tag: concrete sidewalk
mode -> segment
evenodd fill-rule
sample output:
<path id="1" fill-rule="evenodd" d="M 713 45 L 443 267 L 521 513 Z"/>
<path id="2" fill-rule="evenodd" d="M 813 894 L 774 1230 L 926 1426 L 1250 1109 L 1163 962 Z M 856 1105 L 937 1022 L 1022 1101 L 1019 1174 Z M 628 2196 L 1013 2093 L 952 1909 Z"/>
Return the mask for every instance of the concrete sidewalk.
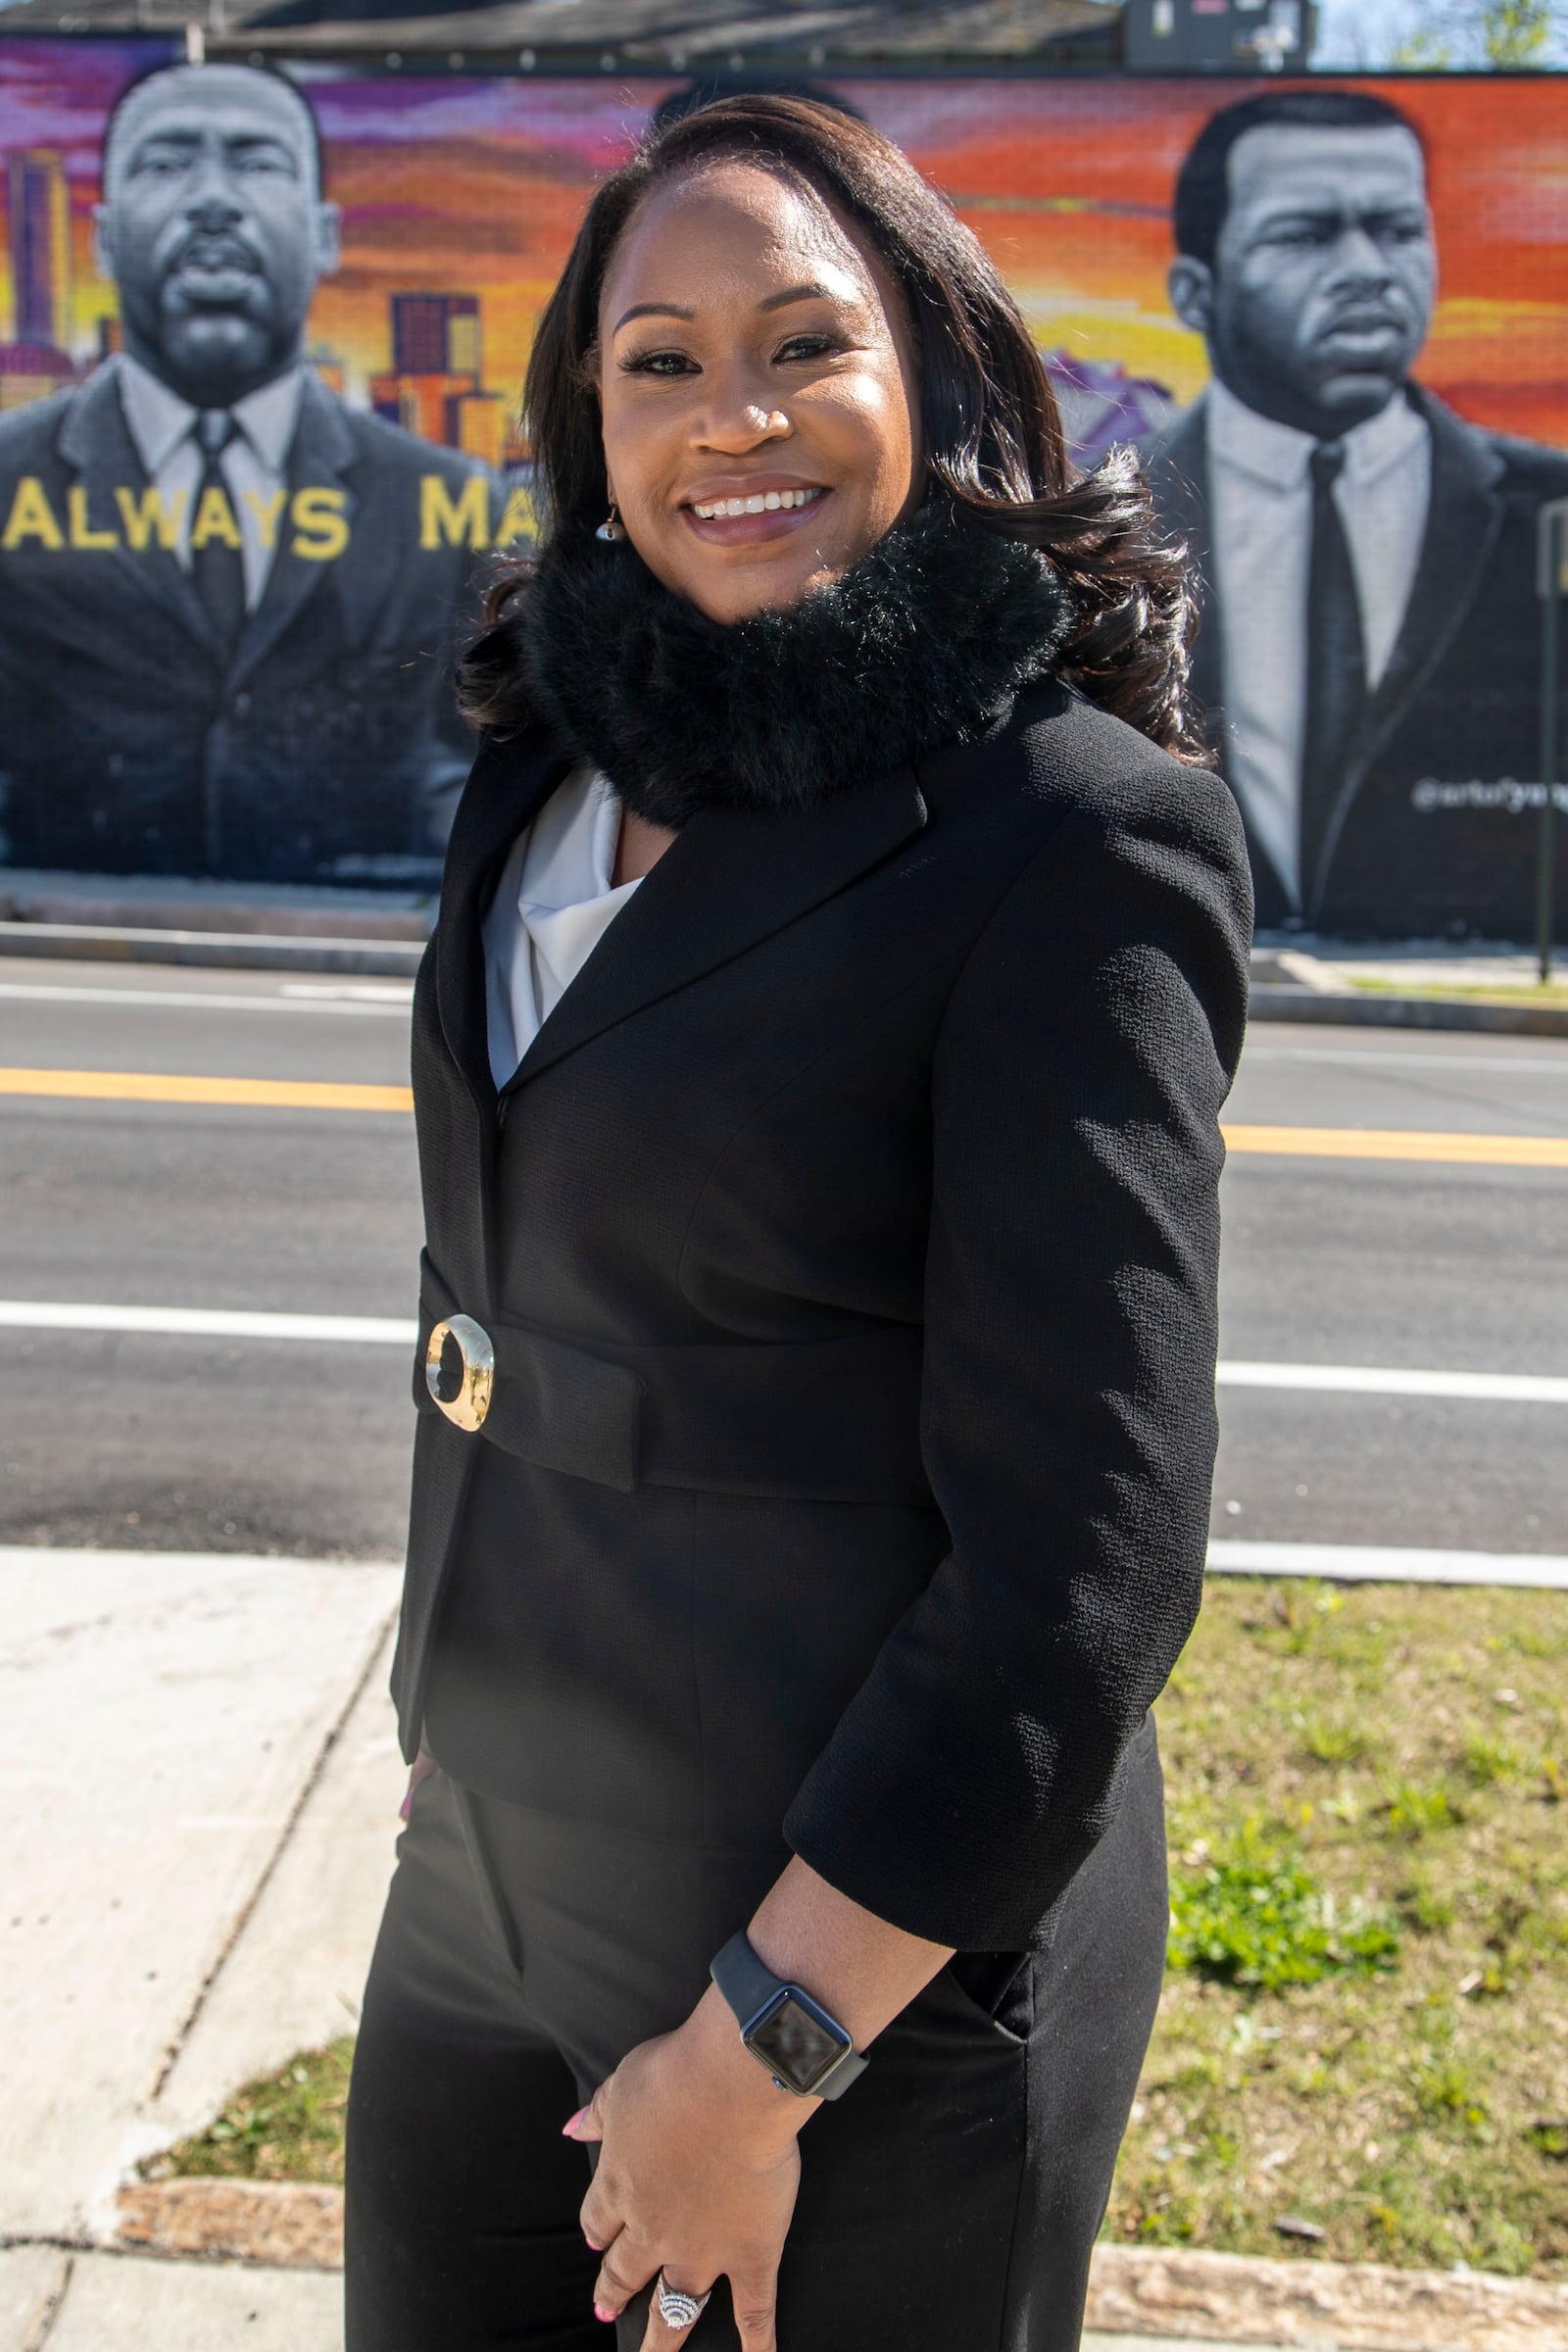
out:
<path id="1" fill-rule="evenodd" d="M 306 2272 L 261 2272 L 239 2265 L 176 2264 L 105 2253 L 74 2253 L 28 2247 L 0 2252 L 0 2352 L 338 2352 L 342 2342 L 341 2280 L 336 2275 Z"/>
<path id="2" fill-rule="evenodd" d="M 207 2124 L 240 2082 L 352 2028 L 391 1862 L 403 1777 L 385 1687 L 399 1572 L 391 1566 L 235 1556 L 0 1549 L 0 1660 L 9 1701 L 11 1799 L 0 1827 L 6 1927 L 0 1945 L 0 2032 L 6 2056 L 0 2137 L 0 2352 L 114 2343 L 118 2352 L 226 2342 L 230 2296 L 236 2342 L 307 2346 L 335 2340 L 336 2281 L 330 2278 L 136 2262 L 106 2252 L 118 2235 L 117 2189 L 139 2158 Z M 169 2313 L 187 2288 L 213 2315 L 185 2335 Z"/>

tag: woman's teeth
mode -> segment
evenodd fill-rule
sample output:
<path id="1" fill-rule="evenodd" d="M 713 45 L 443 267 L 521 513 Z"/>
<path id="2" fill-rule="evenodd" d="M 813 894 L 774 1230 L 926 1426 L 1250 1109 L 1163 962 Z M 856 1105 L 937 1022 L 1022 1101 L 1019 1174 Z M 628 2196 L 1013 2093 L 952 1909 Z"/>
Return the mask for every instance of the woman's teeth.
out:
<path id="1" fill-rule="evenodd" d="M 693 511 L 699 519 L 728 518 L 785 509 L 801 508 L 819 499 L 824 493 L 820 486 L 796 490 L 775 491 L 693 505 Z"/>

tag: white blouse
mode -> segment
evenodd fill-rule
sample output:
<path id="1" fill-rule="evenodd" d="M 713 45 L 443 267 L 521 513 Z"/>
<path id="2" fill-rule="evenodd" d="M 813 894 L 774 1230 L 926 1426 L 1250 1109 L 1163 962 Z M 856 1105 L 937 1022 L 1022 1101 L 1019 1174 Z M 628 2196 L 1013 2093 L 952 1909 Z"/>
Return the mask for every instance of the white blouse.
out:
<path id="1" fill-rule="evenodd" d="M 612 888 L 621 808 L 608 779 L 585 762 L 568 774 L 512 848 L 482 927 L 486 981 L 488 1054 L 496 1088 L 507 1085 L 544 1021 L 636 888 L 640 877 Z"/>

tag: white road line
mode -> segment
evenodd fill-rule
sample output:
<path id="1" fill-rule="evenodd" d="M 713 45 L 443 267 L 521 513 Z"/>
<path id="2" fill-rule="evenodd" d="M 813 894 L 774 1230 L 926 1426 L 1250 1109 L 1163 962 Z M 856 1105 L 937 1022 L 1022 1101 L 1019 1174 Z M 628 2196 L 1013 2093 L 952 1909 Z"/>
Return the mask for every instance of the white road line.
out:
<path id="1" fill-rule="evenodd" d="M 280 993 L 286 998 L 374 1000 L 412 1002 L 416 982 L 412 978 L 405 980 L 384 980 L 280 981 Z"/>
<path id="2" fill-rule="evenodd" d="M 396 1318 L 237 1310 L 213 1310 L 24 1301 L 0 1301 L 0 1328 L 51 1330 L 412 1346 L 418 1333 L 414 1318 Z"/>
<path id="3" fill-rule="evenodd" d="M 1429 1396 L 1470 1400 L 1568 1404 L 1568 1377 L 1367 1366 L 1222 1360 L 1217 1369 L 1217 1386 L 1344 1394 Z"/>
<path id="4" fill-rule="evenodd" d="M 14 1300 L 0 1300 L 0 1328 L 411 1346 L 416 1337 L 417 1324 L 410 1318 Z M 1221 1361 L 1217 1373 L 1217 1386 L 1364 1395 L 1422 1396 L 1462 1400 L 1568 1404 L 1568 1377 L 1359 1366 Z"/>
<path id="5" fill-rule="evenodd" d="M 15 983 L 0 983 L 0 999 L 40 1003 L 149 1006 L 179 1010 L 187 1009 L 408 1018 L 412 1003 L 412 991 L 375 997 L 217 994 L 164 990 Z"/>
<path id="6" fill-rule="evenodd" d="M 0 1298 L 0 1328 L 12 1331 L 140 1331 L 184 1339 L 310 1339 L 382 1348 L 409 1348 L 419 1333 L 414 1318 L 403 1315 L 282 1315 L 256 1307 L 121 1307 L 117 1305 L 79 1305 L 50 1298 Z M 1526 1371 L 1408 1371 L 1396 1364 L 1247 1364 L 1223 1361 L 1218 1370 L 1219 1388 L 1288 1388 L 1351 1397 L 1454 1397 L 1477 1404 L 1568 1404 L 1568 1379 Z"/>
<path id="7" fill-rule="evenodd" d="M 1515 1055 L 1441 1051 L 1430 1053 L 1372 1050 L 1297 1048 L 1248 1043 L 1244 1049 L 1243 1066 L 1260 1061 L 1325 1064 L 1341 1067 L 1373 1066 L 1422 1070 L 1456 1069 L 1480 1075 L 1530 1073 L 1568 1078 L 1568 1040 L 1557 1055 Z"/>
<path id="8" fill-rule="evenodd" d="M 1207 1565 L 1210 1573 L 1281 1577 L 1310 1577 L 1332 1581 L 1530 1588 L 1568 1592 L 1568 1556 L 1299 1543 L 1283 1543 L 1214 1540 L 1208 1546 Z"/>

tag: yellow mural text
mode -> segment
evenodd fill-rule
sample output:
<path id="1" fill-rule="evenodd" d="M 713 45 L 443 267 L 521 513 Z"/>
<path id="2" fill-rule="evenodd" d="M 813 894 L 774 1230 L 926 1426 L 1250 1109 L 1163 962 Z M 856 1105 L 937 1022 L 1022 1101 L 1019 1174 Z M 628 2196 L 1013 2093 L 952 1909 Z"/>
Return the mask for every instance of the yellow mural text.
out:
<path id="1" fill-rule="evenodd" d="M 178 548 L 188 501 L 184 491 L 168 496 L 156 489 L 118 486 L 113 493 L 120 528 L 112 527 L 108 514 L 92 515 L 85 485 L 68 487 L 62 518 L 39 476 L 24 475 L 18 481 L 0 536 L 0 554 L 34 547 L 47 551 L 109 552 L 123 546 L 135 553 Z M 255 518 L 264 548 L 277 546 L 285 508 L 290 528 L 289 553 L 311 562 L 330 562 L 343 555 L 351 537 L 344 491 L 318 486 L 263 497 L 248 491 L 243 502 Z M 189 545 L 198 550 L 216 541 L 238 549 L 243 537 L 234 507 L 221 489 L 212 484 L 202 494 L 191 523 Z"/>
<path id="2" fill-rule="evenodd" d="M 124 533 L 125 544 L 134 552 L 146 551 L 155 536 L 160 547 L 171 550 L 177 546 L 188 496 L 182 489 L 170 497 L 151 487 L 137 493 L 120 486 L 115 495 Z"/>
<path id="3" fill-rule="evenodd" d="M 67 496 L 70 545 L 74 549 L 91 552 L 114 548 L 119 542 L 116 532 L 92 529 L 89 521 L 86 489 L 80 485 L 69 488 Z"/>
<path id="4" fill-rule="evenodd" d="M 318 487 L 297 491 L 291 504 L 291 516 L 296 534 L 290 546 L 293 555 L 314 562 L 331 562 L 343 554 L 349 544 L 350 528 L 344 510 L 345 494 L 341 491 Z"/>
<path id="5" fill-rule="evenodd" d="M 519 538 L 531 539 L 537 534 L 532 497 L 524 487 L 512 489 L 492 539 L 489 531 L 490 510 L 484 478 L 476 473 L 455 498 L 442 475 L 420 477 L 420 549 L 465 545 L 475 551 L 505 547 Z"/>
<path id="6" fill-rule="evenodd" d="M 288 495 L 284 489 L 279 489 L 265 499 L 253 490 L 243 492 L 244 503 L 256 518 L 263 548 L 270 550 L 275 546 L 277 521 Z"/>
<path id="7" fill-rule="evenodd" d="M 193 551 L 203 549 L 216 540 L 237 550 L 242 546 L 241 533 L 229 500 L 223 490 L 214 484 L 202 491 L 192 525 L 190 543 Z"/>
<path id="8" fill-rule="evenodd" d="M 115 512 L 93 511 L 88 487 L 77 484 L 65 490 L 63 514 L 39 476 L 19 478 L 0 534 L 0 554 L 29 549 L 87 552 L 177 550 L 181 545 L 189 504 L 187 492 L 119 486 L 112 491 Z M 425 474 L 419 481 L 418 545 L 425 551 L 464 547 L 479 552 L 536 536 L 533 499 L 525 488 L 511 489 L 492 536 L 492 481 L 476 472 L 455 494 L 442 474 Z M 242 501 L 264 549 L 285 546 L 292 556 L 313 563 L 329 563 L 346 554 L 352 528 L 343 490 L 318 485 L 267 495 L 247 490 Z M 190 520 L 188 546 L 197 551 L 216 542 L 237 549 L 243 545 L 241 513 L 220 487 L 211 483 L 202 492 Z"/>
<path id="9" fill-rule="evenodd" d="M 30 541 L 52 550 L 60 550 L 65 544 L 64 535 L 39 480 L 32 476 L 23 476 L 19 482 L 5 529 L 0 534 L 0 552 L 10 552 Z"/>
<path id="10" fill-rule="evenodd" d="M 484 477 L 476 472 L 466 482 L 460 495 L 454 500 L 443 477 L 429 473 L 420 478 L 420 549 L 428 550 L 465 543 L 475 551 L 488 545 L 489 511 Z"/>

